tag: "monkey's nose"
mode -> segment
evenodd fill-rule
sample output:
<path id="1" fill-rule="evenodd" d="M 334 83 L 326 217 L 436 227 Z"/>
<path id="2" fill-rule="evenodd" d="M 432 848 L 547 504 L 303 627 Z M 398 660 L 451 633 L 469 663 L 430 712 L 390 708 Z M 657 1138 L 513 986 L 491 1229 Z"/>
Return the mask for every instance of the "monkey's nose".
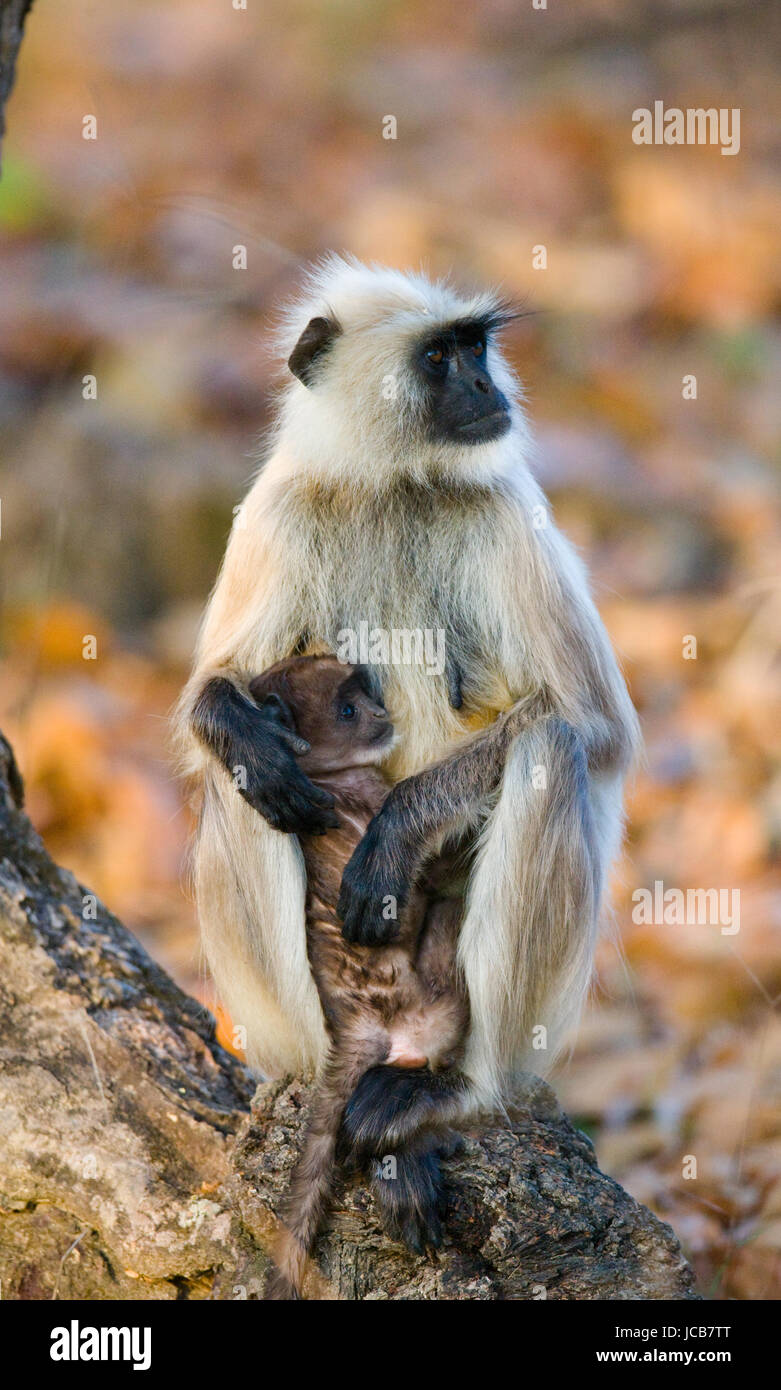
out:
<path id="1" fill-rule="evenodd" d="M 475 379 L 475 385 L 478 390 L 485 394 L 488 394 L 490 389 L 489 385 L 486 381 L 479 377 Z"/>

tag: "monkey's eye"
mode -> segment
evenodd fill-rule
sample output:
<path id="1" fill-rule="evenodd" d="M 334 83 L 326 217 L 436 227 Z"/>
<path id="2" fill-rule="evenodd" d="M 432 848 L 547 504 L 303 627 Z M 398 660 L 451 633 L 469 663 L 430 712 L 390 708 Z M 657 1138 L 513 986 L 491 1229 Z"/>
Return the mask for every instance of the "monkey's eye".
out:
<path id="1" fill-rule="evenodd" d="M 441 347 L 431 347 L 426 352 L 426 357 L 428 361 L 434 365 L 440 365 L 444 359 L 444 353 Z"/>
<path id="2" fill-rule="evenodd" d="M 485 351 L 485 344 L 482 340 L 478 340 L 473 346 L 473 351 L 475 356 L 479 357 L 483 355 Z"/>
<path id="3" fill-rule="evenodd" d="M 344 703 L 339 710 L 339 718 L 343 720 L 351 720 L 355 718 L 357 711 L 355 706 L 350 703 Z"/>

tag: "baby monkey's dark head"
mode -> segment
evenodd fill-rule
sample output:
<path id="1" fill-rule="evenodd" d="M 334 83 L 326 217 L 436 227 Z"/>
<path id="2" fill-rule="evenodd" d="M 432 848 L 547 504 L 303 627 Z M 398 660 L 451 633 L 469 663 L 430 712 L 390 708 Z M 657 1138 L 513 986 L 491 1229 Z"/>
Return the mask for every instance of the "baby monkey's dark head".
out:
<path id="1" fill-rule="evenodd" d="M 298 758 L 302 769 L 312 775 L 379 763 L 386 754 L 393 737 L 393 728 L 382 702 L 381 687 L 370 667 L 345 665 L 334 656 L 302 656 L 279 662 L 252 680 L 249 691 L 265 715 L 293 731 L 310 744 L 310 750 Z"/>

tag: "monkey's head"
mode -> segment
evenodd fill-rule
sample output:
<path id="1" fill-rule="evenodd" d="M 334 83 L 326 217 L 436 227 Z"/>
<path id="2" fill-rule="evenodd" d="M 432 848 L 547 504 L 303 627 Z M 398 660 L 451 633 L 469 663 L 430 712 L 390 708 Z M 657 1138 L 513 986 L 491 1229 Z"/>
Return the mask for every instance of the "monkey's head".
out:
<path id="1" fill-rule="evenodd" d="M 279 662 L 252 680 L 249 691 L 265 715 L 293 731 L 310 744 L 310 750 L 298 758 L 302 769 L 310 775 L 379 763 L 387 753 L 393 738 L 393 726 L 387 716 L 377 678 L 370 667 L 345 665 L 334 656 L 302 656 Z"/>
<path id="2" fill-rule="evenodd" d="M 306 471 L 350 483 L 374 486 L 405 472 L 424 480 L 440 472 L 468 482 L 506 468 L 511 457 L 517 462 L 519 438 L 526 440 L 518 383 L 496 344 L 498 332 L 515 314 L 493 295 L 460 296 L 447 284 L 333 256 L 312 272 L 306 296 L 288 314 L 284 339 L 289 368 L 296 380 L 284 400 L 282 421 L 283 441 L 291 445 L 290 456 Z"/>

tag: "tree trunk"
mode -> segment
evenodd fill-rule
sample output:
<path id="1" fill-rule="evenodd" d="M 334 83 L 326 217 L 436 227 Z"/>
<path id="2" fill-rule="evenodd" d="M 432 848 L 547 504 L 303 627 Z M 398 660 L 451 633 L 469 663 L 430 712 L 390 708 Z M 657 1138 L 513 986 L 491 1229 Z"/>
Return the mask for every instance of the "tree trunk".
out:
<path id="1" fill-rule="evenodd" d="M 32 0 L 0 0 L 0 147 L 5 132 L 4 109 L 14 81 L 16 61 L 21 43 L 26 16 L 31 8 Z"/>
<path id="2" fill-rule="evenodd" d="M 118 920 L 49 857 L 21 808 L 23 787 L 10 748 L 0 734 L 0 1274 L 3 1299 L 230 1299 L 261 1296 L 276 1212 L 301 1140 L 310 1092 L 298 1079 L 255 1086 L 246 1070 L 216 1043 L 211 1016 L 176 987 Z M 470 1128 L 463 1152 L 446 1163 L 449 1204 L 446 1242 L 437 1259 L 413 1257 L 382 1234 L 370 1193 L 359 1179 L 341 1180 L 309 1276 L 308 1296 L 333 1299 L 684 1299 L 698 1297 L 674 1233 L 598 1170 L 590 1142 L 563 1117 L 548 1086 L 530 1079 L 528 1094 L 507 1120 Z"/>

